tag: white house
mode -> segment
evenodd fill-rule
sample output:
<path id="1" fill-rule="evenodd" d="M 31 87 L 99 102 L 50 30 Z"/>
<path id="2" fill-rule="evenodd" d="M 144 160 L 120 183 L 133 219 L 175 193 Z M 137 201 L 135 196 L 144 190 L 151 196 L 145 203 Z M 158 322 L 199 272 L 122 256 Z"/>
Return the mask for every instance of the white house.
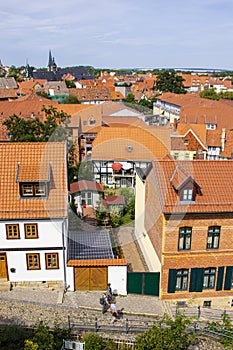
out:
<path id="1" fill-rule="evenodd" d="M 18 285 L 38 285 L 55 286 L 61 288 L 66 288 L 66 258 L 67 222 L 67 179 L 66 156 L 66 142 L 50 142 L 48 143 L 0 143 L 1 168 L 0 179 L 0 191 L 1 195 L 0 208 L 0 284 L 3 288 Z"/>

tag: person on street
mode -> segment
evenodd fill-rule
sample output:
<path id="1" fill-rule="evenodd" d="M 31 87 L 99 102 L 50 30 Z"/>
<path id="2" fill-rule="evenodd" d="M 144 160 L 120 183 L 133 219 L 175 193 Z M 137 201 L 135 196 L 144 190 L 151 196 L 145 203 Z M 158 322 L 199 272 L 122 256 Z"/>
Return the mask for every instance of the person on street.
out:
<path id="1" fill-rule="evenodd" d="M 116 307 L 116 301 L 117 300 L 113 299 L 110 305 L 110 309 L 109 310 L 113 318 L 112 319 L 111 324 L 115 324 L 113 323 L 117 320 L 118 316 L 118 313 Z"/>

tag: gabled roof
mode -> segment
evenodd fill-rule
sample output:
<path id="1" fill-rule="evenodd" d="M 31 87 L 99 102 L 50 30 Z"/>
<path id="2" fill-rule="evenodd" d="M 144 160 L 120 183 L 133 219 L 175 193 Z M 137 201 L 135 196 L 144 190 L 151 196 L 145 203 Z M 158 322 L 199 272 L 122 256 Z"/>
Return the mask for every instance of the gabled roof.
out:
<path id="1" fill-rule="evenodd" d="M 78 192 L 84 190 L 90 190 L 99 192 L 103 192 L 103 188 L 102 187 L 99 183 L 87 180 L 81 180 L 70 184 L 70 192 L 73 193 Z"/>
<path id="2" fill-rule="evenodd" d="M 123 195 L 119 195 L 117 196 L 107 196 L 105 200 L 103 200 L 104 204 L 108 205 L 106 206 L 115 205 L 125 205 L 125 197 Z"/>
<path id="3" fill-rule="evenodd" d="M 0 181 L 0 191 L 1 195 L 0 208 L 0 220 L 23 219 L 47 219 L 67 216 L 67 184 L 66 161 L 66 147 L 65 142 L 31 143 L 20 143 L 0 143 L 0 156 L 1 160 Z M 48 198 L 20 198 L 19 185 L 19 180 L 23 182 L 42 181 L 48 181 L 49 190 L 48 193 Z"/>
<path id="4" fill-rule="evenodd" d="M 3 88 L 9 88 L 7 89 L 11 88 L 16 89 L 18 88 L 18 86 L 16 82 L 14 77 L 10 77 L 6 78 L 0 77 L 0 89 Z"/>
<path id="5" fill-rule="evenodd" d="M 136 126 L 147 127 L 147 124 L 141 119 L 137 117 L 127 116 L 129 117 L 121 116 L 105 116 L 102 118 L 103 124 L 103 125 L 107 125 L 113 127 L 126 127 L 130 125 L 132 126 Z"/>
<path id="6" fill-rule="evenodd" d="M 75 77 L 75 80 L 88 79 L 94 79 L 94 77 L 93 68 L 91 73 L 90 69 L 93 67 L 88 67 L 80 66 L 78 67 L 71 67 L 58 69 L 56 72 L 50 71 L 33 71 L 33 78 L 36 79 L 45 79 L 48 81 L 58 81 L 62 79 L 63 75 L 68 74 L 70 74 Z"/>
<path id="7" fill-rule="evenodd" d="M 217 161 L 205 160 L 183 161 L 167 160 L 158 160 L 153 162 L 153 167 L 154 171 L 150 172 L 151 176 L 147 179 L 155 184 L 160 195 L 163 213 L 196 213 L 233 212 L 233 179 L 232 175 L 233 171 L 233 161 L 229 160 L 227 161 L 221 160 Z M 201 194 L 196 195 L 194 203 L 184 204 L 181 203 L 177 192 L 174 188 L 170 180 L 177 166 L 183 171 L 179 173 L 178 181 L 175 177 L 173 179 L 177 188 L 183 183 L 189 174 L 201 188 Z M 153 193 L 149 193 L 149 196 L 153 196 Z"/>
<path id="8" fill-rule="evenodd" d="M 232 119 L 233 111 L 233 106 L 223 103 L 219 101 L 215 101 L 206 99 L 201 99 L 196 103 L 191 105 L 187 105 L 181 108 L 180 116 L 180 120 L 182 123 L 203 124 L 216 124 L 218 129 L 225 128 L 229 129 L 233 128 L 233 117 Z"/>
<path id="9" fill-rule="evenodd" d="M 196 124 L 198 125 L 190 124 L 183 124 L 178 123 L 176 132 L 171 133 L 171 149 L 174 150 L 187 150 L 191 151 L 202 150 L 207 150 L 206 137 L 206 133 L 207 133 L 205 124 Z M 186 138 L 190 141 L 187 145 L 184 142 Z"/>
<path id="10" fill-rule="evenodd" d="M 51 165 L 50 163 L 42 164 L 39 168 L 38 165 L 31 164 L 33 165 L 21 165 L 20 160 L 18 163 L 18 167 L 16 175 L 17 182 L 38 182 L 40 181 L 47 182 L 50 180 L 51 174 Z"/>
<path id="11" fill-rule="evenodd" d="M 108 127 L 110 128 L 102 127 L 94 141 L 92 145 L 92 160 L 134 160 L 149 161 L 155 158 L 161 158 L 167 154 L 171 150 L 168 150 L 166 145 L 157 137 L 150 133 L 149 129 L 145 129 L 138 127 L 130 126 L 125 128 L 123 127 Z"/>
<path id="12" fill-rule="evenodd" d="M 197 185 L 193 177 L 187 170 L 183 168 L 179 165 L 177 165 L 170 179 L 170 181 L 173 187 L 178 191 L 182 188 L 188 183 L 191 182 L 196 184 Z"/>

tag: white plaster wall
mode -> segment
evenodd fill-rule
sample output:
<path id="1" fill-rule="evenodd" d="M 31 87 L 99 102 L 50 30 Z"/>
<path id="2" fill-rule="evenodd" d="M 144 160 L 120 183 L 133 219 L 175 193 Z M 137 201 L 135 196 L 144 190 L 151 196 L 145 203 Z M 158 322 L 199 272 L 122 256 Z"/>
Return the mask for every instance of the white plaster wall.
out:
<path id="1" fill-rule="evenodd" d="M 68 291 L 74 291 L 74 267 L 67 267 L 66 270 L 66 274 L 67 286 L 69 286 L 68 289 Z"/>
<path id="2" fill-rule="evenodd" d="M 144 226 L 145 212 L 145 184 L 137 174 L 136 176 L 136 181 L 135 204 L 135 236 L 142 252 L 150 272 L 157 272 L 161 270 L 161 265 L 159 260 Z"/>
<path id="3" fill-rule="evenodd" d="M 15 248 L 15 247 L 19 248 L 54 247 L 62 247 L 62 220 L 58 220 L 52 221 L 49 220 L 45 221 L 38 221 L 33 220 L 29 221 L 13 222 L 8 222 L 0 223 L 0 246 L 2 250 L 5 248 Z M 38 238 L 32 239 L 25 239 L 25 235 L 24 224 L 26 223 L 37 223 L 38 231 Z M 5 224 L 19 224 L 20 239 L 6 239 L 6 228 Z"/>
<path id="4" fill-rule="evenodd" d="M 111 283 L 112 290 L 117 292 L 118 295 L 127 295 L 127 266 L 109 266 L 108 269 L 108 282 Z"/>
<path id="5" fill-rule="evenodd" d="M 95 192 L 93 192 L 93 207 L 96 207 L 97 202 L 100 200 L 100 194 Z"/>
<path id="6" fill-rule="evenodd" d="M 32 251 L 21 251 L 7 252 L 7 262 L 9 278 L 9 281 L 13 282 L 32 281 L 63 281 L 64 279 L 63 250 L 55 251 L 57 250 L 51 251 L 52 250 L 38 251 L 34 250 Z M 26 253 L 40 253 L 40 264 L 41 270 L 27 270 Z M 58 253 L 59 259 L 59 269 L 51 269 L 47 270 L 45 267 L 45 253 Z M 16 270 L 14 273 L 9 270 L 14 267 Z"/>

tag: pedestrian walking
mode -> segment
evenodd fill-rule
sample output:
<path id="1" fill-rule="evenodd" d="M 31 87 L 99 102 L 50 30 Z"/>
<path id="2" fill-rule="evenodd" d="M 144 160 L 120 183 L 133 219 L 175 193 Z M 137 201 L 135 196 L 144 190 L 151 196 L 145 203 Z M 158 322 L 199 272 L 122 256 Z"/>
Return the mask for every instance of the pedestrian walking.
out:
<path id="1" fill-rule="evenodd" d="M 107 286 L 106 290 L 107 294 L 111 295 L 112 297 L 112 292 L 111 283 L 108 283 Z"/>
<path id="2" fill-rule="evenodd" d="M 107 311 L 110 307 L 110 304 L 109 299 L 106 293 L 102 293 L 104 294 L 100 297 L 100 303 L 102 306 L 102 312 L 103 314 L 107 312 Z"/>
<path id="3" fill-rule="evenodd" d="M 115 324 L 113 323 L 117 320 L 118 316 L 118 313 L 116 307 L 116 299 L 113 299 L 110 305 L 110 306 L 109 310 L 112 316 L 112 319 L 111 324 Z"/>

